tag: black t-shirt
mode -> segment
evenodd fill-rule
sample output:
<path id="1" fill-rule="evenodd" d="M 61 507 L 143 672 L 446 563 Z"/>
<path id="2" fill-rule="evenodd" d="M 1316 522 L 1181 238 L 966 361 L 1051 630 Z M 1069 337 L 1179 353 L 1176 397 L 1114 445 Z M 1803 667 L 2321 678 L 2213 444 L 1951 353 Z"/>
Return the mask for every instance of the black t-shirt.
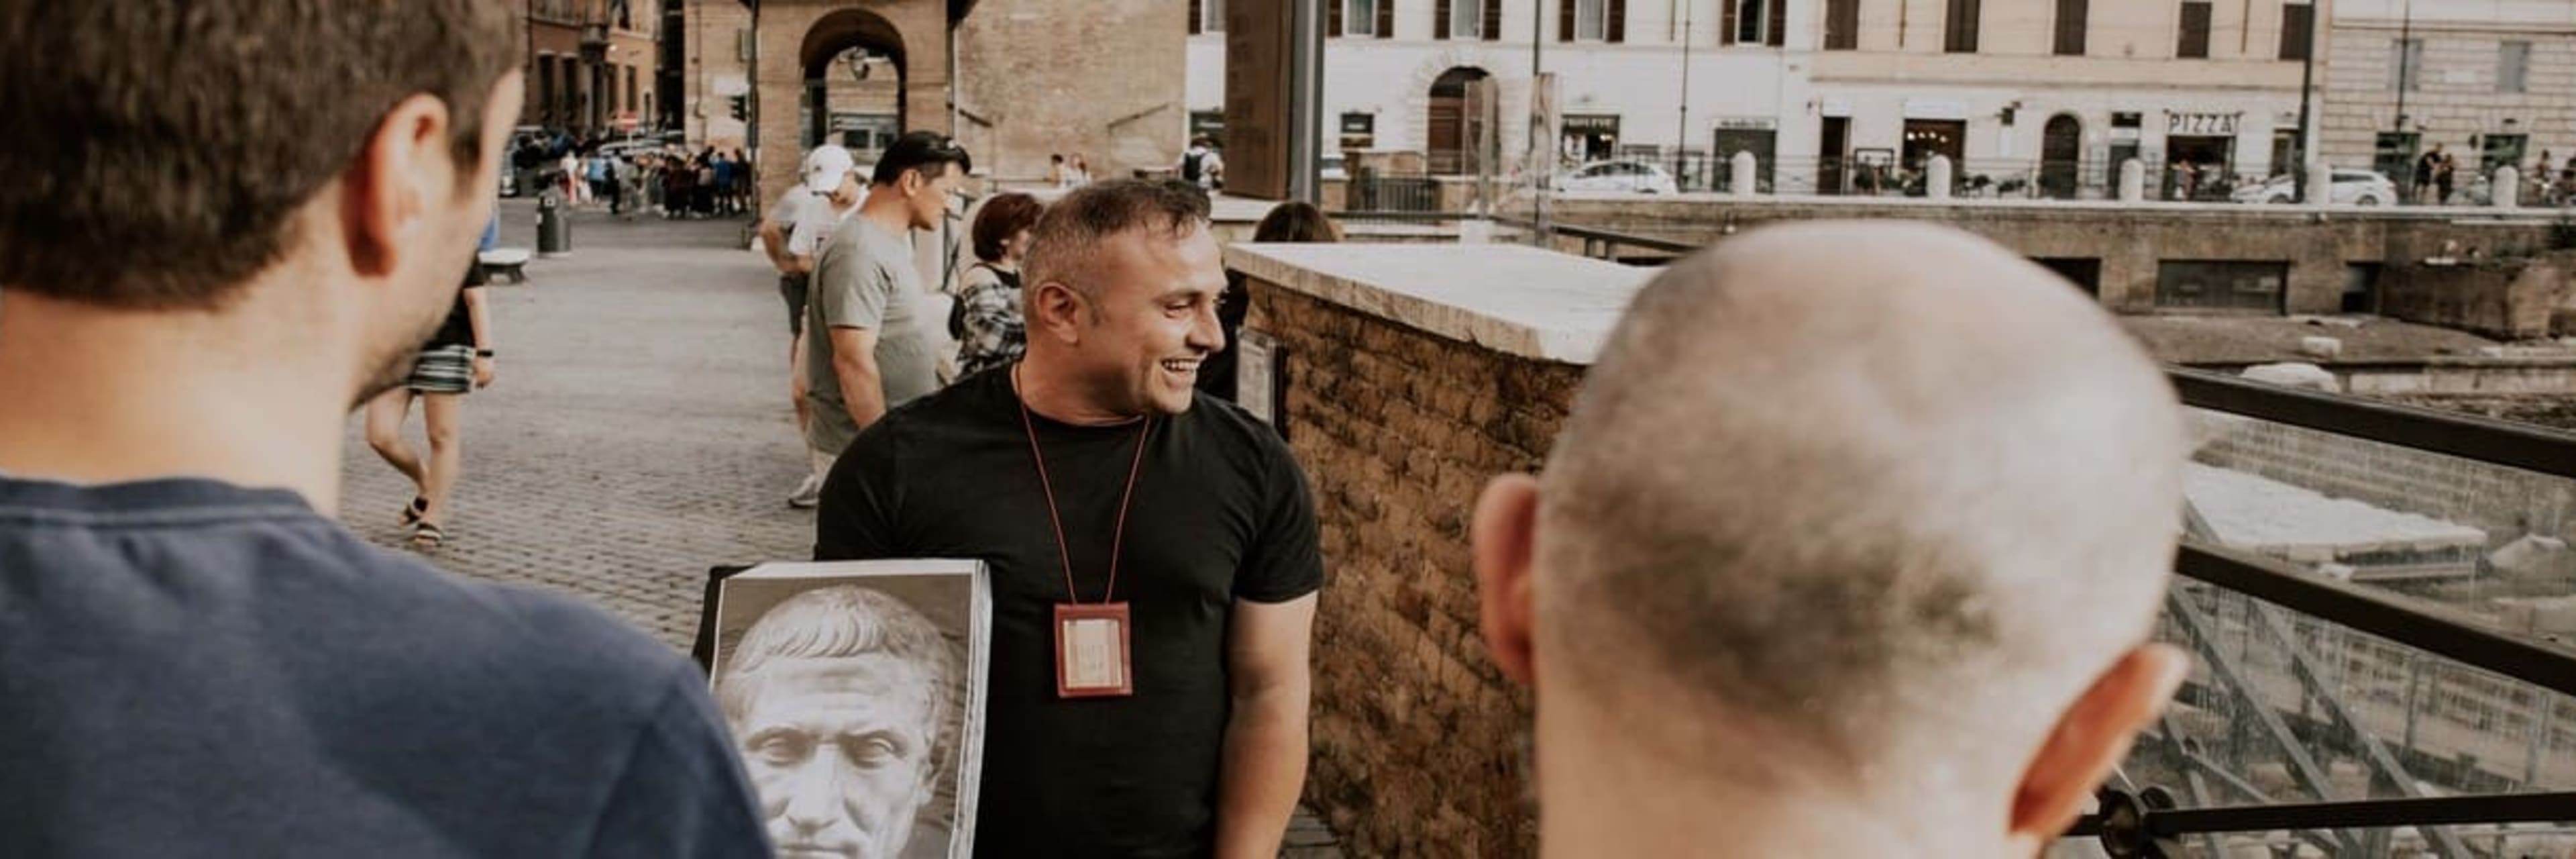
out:
<path id="1" fill-rule="evenodd" d="M 1152 420 L 1127 522 L 1115 598 L 1132 604 L 1133 697 L 1063 700 L 1055 692 L 1052 608 L 1068 600 L 1066 578 L 1009 371 L 983 372 L 897 409 L 861 434 L 841 456 L 824 487 L 818 521 L 817 560 L 973 556 L 991 565 L 995 615 L 975 843 L 979 856 L 1203 857 L 1213 849 L 1221 747 L 1230 703 L 1224 642 L 1234 600 L 1280 603 L 1316 592 L 1323 581 L 1315 520 L 1303 474 L 1279 436 L 1232 405 L 1201 395 L 1185 414 Z M 1102 600 L 1119 501 L 1137 448 L 1138 426 L 1077 427 L 1033 415 L 1083 602 Z"/>
<path id="2" fill-rule="evenodd" d="M 445 346 L 472 346 L 476 343 L 465 293 L 468 290 L 483 288 L 487 283 L 478 260 L 466 267 L 463 283 L 447 317 L 441 326 L 424 345 L 424 349 Z"/>

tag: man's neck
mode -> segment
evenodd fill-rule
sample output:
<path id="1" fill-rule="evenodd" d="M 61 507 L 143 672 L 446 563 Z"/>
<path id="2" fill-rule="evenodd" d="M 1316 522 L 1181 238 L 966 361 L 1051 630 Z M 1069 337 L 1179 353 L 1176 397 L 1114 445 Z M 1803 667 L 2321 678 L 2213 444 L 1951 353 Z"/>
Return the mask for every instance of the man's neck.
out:
<path id="1" fill-rule="evenodd" d="M 855 215 L 895 236 L 908 236 L 912 227 L 910 215 L 904 208 L 905 201 L 897 189 L 887 186 L 878 186 L 871 189 Z"/>
<path id="2" fill-rule="evenodd" d="M 1541 857 L 1733 855 L 1752 856 L 1993 856 L 1999 844 L 1977 849 L 1951 840 L 1980 822 L 1925 820 L 1921 816 L 1950 806 L 1934 799 L 1890 813 L 1831 789 L 1782 783 L 1743 784 L 1717 771 L 1720 765 L 1691 766 L 1692 756 L 1636 747 L 1637 734 L 1606 730 L 1612 722 L 1600 722 L 1576 735 L 1539 729 L 1538 752 Z M 1742 748 L 1708 750 L 1711 755 L 1762 755 L 1761 743 L 1748 737 Z M 1831 779 L 1867 777 L 1838 772 Z"/>
<path id="3" fill-rule="evenodd" d="M 1143 417 L 1098 405 L 1100 399 L 1071 375 L 1053 371 L 1059 361 L 1053 360 L 1052 350 L 1043 348 L 1044 344 L 1033 344 L 1024 359 L 1012 367 L 1012 380 L 1021 402 L 1032 412 L 1058 422 L 1078 426 L 1112 426 L 1130 423 Z"/>
<path id="4" fill-rule="evenodd" d="M 0 413 L 0 473 L 97 485 L 169 477 L 205 477 L 242 486 L 288 488 L 327 516 L 336 509 L 348 378 L 323 370 L 321 362 L 245 352 L 252 344 L 280 342 L 276 338 L 228 326 L 218 315 L 111 311 L 10 291 L 0 306 Z"/>

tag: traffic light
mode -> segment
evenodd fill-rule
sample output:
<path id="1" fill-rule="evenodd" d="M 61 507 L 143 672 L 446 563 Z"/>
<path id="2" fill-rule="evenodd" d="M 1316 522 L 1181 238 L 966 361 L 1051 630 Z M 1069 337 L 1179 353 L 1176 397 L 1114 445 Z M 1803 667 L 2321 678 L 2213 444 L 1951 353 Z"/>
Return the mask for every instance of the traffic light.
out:
<path id="1" fill-rule="evenodd" d="M 729 97 L 729 110 L 731 118 L 738 121 L 748 121 L 748 95 L 736 95 Z"/>

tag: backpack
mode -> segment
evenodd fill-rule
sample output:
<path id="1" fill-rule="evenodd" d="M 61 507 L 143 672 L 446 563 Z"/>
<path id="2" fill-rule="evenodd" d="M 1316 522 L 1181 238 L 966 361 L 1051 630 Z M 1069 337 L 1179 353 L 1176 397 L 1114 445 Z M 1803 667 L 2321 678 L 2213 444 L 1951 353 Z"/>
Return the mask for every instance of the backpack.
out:
<path id="1" fill-rule="evenodd" d="M 1201 181 L 1203 153 L 1185 153 L 1181 169 L 1181 178 L 1192 183 Z"/>

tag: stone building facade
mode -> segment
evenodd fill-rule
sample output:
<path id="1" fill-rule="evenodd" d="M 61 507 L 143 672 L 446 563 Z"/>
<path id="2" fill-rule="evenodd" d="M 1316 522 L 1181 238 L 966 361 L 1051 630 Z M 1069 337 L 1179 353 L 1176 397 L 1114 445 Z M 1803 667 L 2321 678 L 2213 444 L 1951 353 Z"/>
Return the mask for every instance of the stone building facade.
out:
<path id="1" fill-rule="evenodd" d="M 578 134 L 655 126 L 657 117 L 658 41 L 663 20 L 661 0 L 523 0 L 527 32 L 526 97 L 519 123 L 568 130 Z"/>
<path id="2" fill-rule="evenodd" d="M 2576 149 L 2576 3 L 2569 0 L 2479 0 L 2475 2 L 2408 2 L 2404 0 L 2337 0 L 2333 21 L 2328 106 L 2324 114 L 2322 149 L 2335 166 L 2372 167 L 2407 187 L 2416 157 L 2438 144 L 2457 159 L 2463 180 L 2509 163 L 2529 171 L 2546 150 L 2559 167 Z"/>
<path id="3" fill-rule="evenodd" d="M 682 0 L 685 5 L 682 41 L 686 64 L 681 75 L 682 107 L 679 120 L 687 146 L 693 150 L 709 146 L 749 148 L 749 119 L 752 115 L 750 72 L 754 43 L 754 12 L 740 0 Z"/>

